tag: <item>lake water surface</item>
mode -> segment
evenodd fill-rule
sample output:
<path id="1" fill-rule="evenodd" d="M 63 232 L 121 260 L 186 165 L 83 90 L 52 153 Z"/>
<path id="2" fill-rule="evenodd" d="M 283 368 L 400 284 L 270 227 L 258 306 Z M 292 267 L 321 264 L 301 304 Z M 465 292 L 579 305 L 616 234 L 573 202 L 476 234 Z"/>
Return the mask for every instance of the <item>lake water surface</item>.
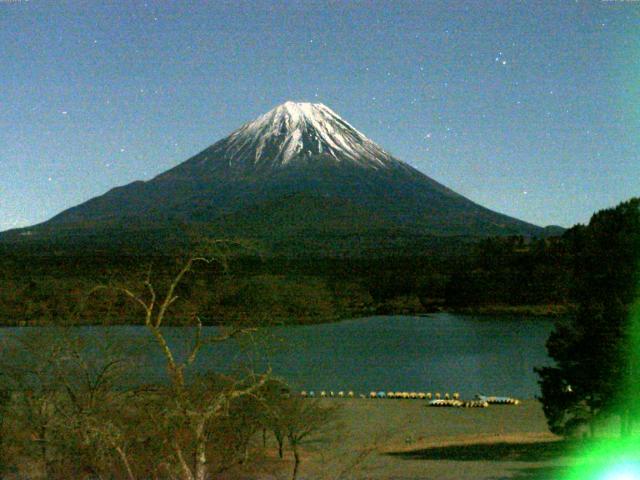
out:
<path id="1" fill-rule="evenodd" d="M 480 317 L 440 313 L 427 316 L 380 316 L 319 325 L 275 327 L 256 333 L 251 341 L 228 342 L 204 348 L 194 366 L 196 370 L 228 369 L 235 365 L 246 366 L 260 370 L 270 364 L 275 374 L 286 379 L 297 389 L 314 390 L 353 390 L 359 393 L 367 393 L 372 390 L 460 392 L 464 398 L 481 393 L 531 398 L 539 393 L 534 367 L 550 364 L 545 348 L 545 342 L 552 328 L 552 320 Z M 110 327 L 79 327 L 73 329 L 85 338 L 100 339 L 106 336 L 128 346 L 128 352 L 137 364 L 131 380 L 150 382 L 166 379 L 163 358 L 147 330 L 141 326 L 114 326 Z M 167 327 L 167 337 L 180 356 L 185 356 L 193 329 Z M 45 334 L 46 328 L 4 328 L 0 334 L 16 333 Z M 216 327 L 205 327 L 204 334 L 216 334 Z"/>

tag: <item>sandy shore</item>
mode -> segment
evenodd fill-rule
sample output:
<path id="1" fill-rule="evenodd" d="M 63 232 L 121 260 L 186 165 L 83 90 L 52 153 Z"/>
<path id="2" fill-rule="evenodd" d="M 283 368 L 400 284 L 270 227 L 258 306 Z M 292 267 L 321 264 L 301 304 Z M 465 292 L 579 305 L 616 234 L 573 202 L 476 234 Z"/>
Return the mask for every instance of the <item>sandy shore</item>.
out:
<path id="1" fill-rule="evenodd" d="M 338 478 L 369 479 L 432 479 L 444 480 L 555 479 L 567 460 L 562 448 L 564 444 L 548 431 L 540 404 L 534 400 L 528 400 L 517 406 L 493 406 L 483 409 L 441 408 L 427 407 L 425 401 L 399 400 L 330 399 L 326 402 L 340 402 L 341 407 L 338 424 L 326 442 L 308 447 L 300 477 L 305 479 Z"/>

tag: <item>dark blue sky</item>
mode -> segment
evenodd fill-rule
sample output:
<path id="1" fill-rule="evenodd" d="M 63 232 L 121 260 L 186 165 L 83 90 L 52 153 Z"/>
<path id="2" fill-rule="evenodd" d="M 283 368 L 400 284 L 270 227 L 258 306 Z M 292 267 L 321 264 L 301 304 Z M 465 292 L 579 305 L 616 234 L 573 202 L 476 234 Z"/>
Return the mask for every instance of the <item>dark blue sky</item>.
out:
<path id="1" fill-rule="evenodd" d="M 0 0 L 0 230 L 35 223 L 118 185 L 149 178 L 186 159 L 284 100 L 323 102 L 392 154 L 482 205 L 534 223 L 570 225 L 588 220 L 591 213 L 640 193 L 640 2 L 634 0 L 430 1 L 348 2 L 96 1 Z"/>

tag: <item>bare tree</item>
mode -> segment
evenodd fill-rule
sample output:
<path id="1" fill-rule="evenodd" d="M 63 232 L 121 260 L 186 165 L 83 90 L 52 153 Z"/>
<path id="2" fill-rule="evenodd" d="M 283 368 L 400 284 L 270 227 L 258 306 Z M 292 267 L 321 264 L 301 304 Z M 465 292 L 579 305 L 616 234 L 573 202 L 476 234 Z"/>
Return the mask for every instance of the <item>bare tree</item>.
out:
<path id="1" fill-rule="evenodd" d="M 284 446 L 287 434 L 285 417 L 286 413 L 284 406 L 283 392 L 286 388 L 286 383 L 276 379 L 272 379 L 264 385 L 260 397 L 262 401 L 261 416 L 260 422 L 266 433 L 267 430 L 272 433 L 277 443 L 278 455 L 280 459 L 284 459 Z M 266 438 L 263 438 L 263 445 L 266 445 Z"/>
<path id="2" fill-rule="evenodd" d="M 108 345 L 98 345 L 94 336 L 90 346 L 78 335 L 74 335 L 66 327 L 26 332 L 8 339 L 3 346 L 0 368 L 5 386 L 14 392 L 9 396 L 13 447 L 28 458 L 32 458 L 30 445 L 36 446 L 37 457 L 42 467 L 42 475 L 48 478 L 68 477 L 73 469 L 87 469 L 99 476 L 101 470 L 111 468 L 120 458 L 126 468 L 128 460 L 120 442 L 105 442 L 103 433 L 110 429 L 112 438 L 119 432 L 112 426 L 121 416 L 121 405 L 125 403 L 126 391 L 115 387 L 127 367 L 128 360 L 107 349 Z M 26 445 L 21 431 L 29 432 Z M 26 448 L 19 448 L 22 443 Z"/>
<path id="3" fill-rule="evenodd" d="M 52 464 L 52 440 L 51 430 L 56 426 L 56 404 L 59 393 L 55 381 L 55 370 L 64 349 L 64 343 L 59 341 L 59 335 L 44 336 L 22 335 L 3 339 L 2 351 L 3 355 L 0 367 L 4 387 L 12 391 L 13 423 L 19 422 L 27 436 L 14 437 L 14 444 L 17 440 L 26 447 L 20 450 L 32 450 L 28 447 L 35 447 L 36 461 L 41 464 L 44 475 L 49 476 Z"/>
<path id="4" fill-rule="evenodd" d="M 334 420 L 337 410 L 337 406 L 325 406 L 319 400 L 307 399 L 296 396 L 282 398 L 278 405 L 280 426 L 285 434 L 294 457 L 294 464 L 291 476 L 292 480 L 296 480 L 302 460 L 301 447 L 323 442 L 327 439 L 323 435 Z"/>
<path id="5" fill-rule="evenodd" d="M 131 368 L 131 359 L 118 349 L 119 345 L 111 342 L 101 345 L 98 353 L 85 351 L 82 341 L 70 342 L 68 355 L 60 364 L 57 376 L 57 382 L 66 398 L 59 405 L 56 413 L 62 423 L 62 430 L 65 438 L 76 436 L 85 449 L 89 462 L 98 471 L 109 469 L 114 462 L 113 455 L 120 461 L 126 473 L 128 480 L 136 480 L 128 453 L 128 445 L 131 439 L 127 427 L 127 405 L 133 400 L 134 392 L 120 385 L 122 377 Z"/>
<path id="6" fill-rule="evenodd" d="M 204 336 L 201 320 L 196 314 L 193 319 L 195 330 L 188 354 L 183 360 L 178 360 L 166 338 L 163 327 L 170 308 L 178 300 L 177 289 L 197 264 L 218 264 L 225 272 L 228 268 L 232 247 L 239 243 L 220 240 L 207 242 L 205 253 L 201 255 L 191 256 L 184 262 L 163 293 L 158 292 L 151 281 L 151 269 L 144 282 L 144 292 L 139 293 L 126 286 L 102 285 L 93 290 L 110 289 L 120 292 L 138 304 L 144 312 L 144 324 L 153 336 L 164 357 L 171 387 L 171 398 L 173 410 L 170 414 L 179 419 L 180 427 L 189 431 L 190 442 L 183 441 L 177 436 L 170 440 L 182 480 L 205 480 L 209 468 L 207 456 L 207 431 L 213 421 L 227 413 L 231 403 L 241 397 L 255 394 L 264 384 L 269 376 L 269 372 L 262 375 L 251 375 L 247 378 L 232 382 L 212 395 L 193 391 L 187 387 L 184 370 L 193 365 L 204 346 L 222 342 L 255 329 L 238 326 L 223 328 L 214 335 Z M 188 449 L 185 445 L 191 443 L 193 460 L 189 461 Z"/>

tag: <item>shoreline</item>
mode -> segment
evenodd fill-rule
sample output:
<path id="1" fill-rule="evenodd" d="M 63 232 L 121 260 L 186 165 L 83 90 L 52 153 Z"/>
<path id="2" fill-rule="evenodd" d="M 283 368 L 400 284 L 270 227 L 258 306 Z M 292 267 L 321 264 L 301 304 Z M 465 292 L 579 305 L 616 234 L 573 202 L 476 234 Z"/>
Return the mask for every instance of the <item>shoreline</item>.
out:
<path id="1" fill-rule="evenodd" d="M 373 308 L 362 311 L 353 311 L 347 314 L 332 318 L 325 318 L 312 321 L 276 321 L 272 323 L 263 325 L 255 325 L 259 327 L 276 327 L 322 325 L 363 318 L 383 316 L 388 317 L 403 316 L 426 317 L 440 313 L 469 316 L 484 316 L 507 317 L 520 316 L 524 319 L 555 318 L 567 317 L 575 312 L 575 305 L 523 305 L 519 306 L 499 305 L 476 307 L 448 307 L 444 306 L 412 311 L 401 310 L 388 312 Z M 17 321 L 10 323 L 0 322 L 0 328 L 37 327 L 124 326 L 145 326 L 141 321 L 129 321 L 105 323 L 101 322 L 81 323 L 41 323 L 37 322 L 29 323 Z M 220 327 L 234 325 L 231 323 L 209 322 L 204 319 L 203 326 L 209 327 L 213 326 Z M 191 327 L 195 325 L 168 321 L 164 326 L 171 327 Z"/>
<path id="2" fill-rule="evenodd" d="M 520 315 L 527 317 L 564 317 L 574 314 L 576 307 L 573 305 L 554 304 L 550 305 L 521 305 L 517 306 L 503 305 L 493 305 L 477 307 L 450 307 L 442 310 L 447 313 L 469 315 L 476 315 L 480 316 L 487 315 L 501 316 Z"/>

